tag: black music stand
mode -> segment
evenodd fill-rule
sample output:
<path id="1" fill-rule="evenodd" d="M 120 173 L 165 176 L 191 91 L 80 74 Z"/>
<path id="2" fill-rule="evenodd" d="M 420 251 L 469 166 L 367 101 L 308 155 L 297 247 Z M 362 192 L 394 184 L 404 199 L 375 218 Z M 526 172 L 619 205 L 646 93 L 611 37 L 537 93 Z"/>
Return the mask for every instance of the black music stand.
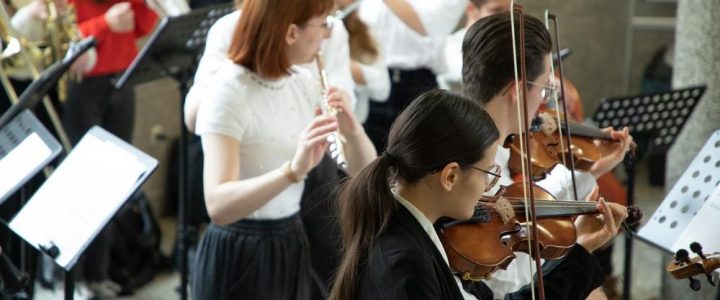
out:
<path id="1" fill-rule="evenodd" d="M 178 237 L 177 251 L 179 256 L 179 269 L 181 277 L 180 292 L 182 300 L 187 299 L 188 272 L 188 239 L 191 234 L 196 234 L 197 228 L 188 229 L 187 218 L 187 140 L 188 132 L 184 122 L 184 113 L 183 104 L 190 87 L 192 79 L 205 46 L 206 37 L 211 26 L 219 19 L 234 10 L 232 3 L 227 3 L 194 10 L 184 15 L 164 18 L 125 73 L 117 81 L 115 86 L 118 90 L 126 84 L 138 84 L 169 76 L 175 79 L 179 84 L 181 98 L 180 120 L 179 162 Z"/>
<path id="2" fill-rule="evenodd" d="M 619 97 L 603 99 L 599 107 L 593 116 L 593 120 L 602 128 L 610 126 L 617 128 L 628 127 L 638 146 L 635 157 L 627 156 L 625 160 L 625 168 L 627 175 L 627 205 L 634 205 L 635 176 L 636 172 L 635 165 L 641 158 L 642 154 L 650 148 L 655 152 L 667 152 L 706 90 L 707 85 L 700 85 L 659 93 Z M 630 299 L 631 275 L 633 245 L 632 236 L 626 235 L 625 242 L 623 300 Z M 633 232 L 637 229 L 637 225 L 633 225 Z"/>
<path id="3" fill-rule="evenodd" d="M 33 81 L 24 91 L 19 98 L 17 103 L 10 107 L 0 118 L 0 127 L 2 127 L 19 113 L 26 109 L 32 108 L 37 105 L 42 98 L 52 89 L 62 76 L 83 53 L 95 46 L 96 42 L 94 37 L 88 37 L 72 45 L 68 51 L 66 56 L 60 61 L 56 62 L 43 71 L 38 78 Z"/>
<path id="4" fill-rule="evenodd" d="M 60 152 L 54 149 L 55 140 L 54 143 L 50 140 L 51 136 L 42 134 L 43 125 L 32 125 L 34 116 L 27 111 L 35 107 L 40 101 L 55 85 L 63 75 L 81 55 L 96 45 L 96 41 L 94 37 L 89 37 L 71 45 L 65 57 L 60 61 L 56 62 L 44 70 L 24 91 L 21 95 L 17 103 L 11 106 L 0 118 L 0 126 L 6 133 L 15 135 L 15 139 L 10 138 L 10 143 L 3 145 L 13 147 L 20 145 L 15 140 L 19 140 L 19 136 L 30 136 L 33 132 L 27 132 L 30 130 L 37 133 L 45 144 L 51 147 L 53 156 L 42 165 L 35 168 L 30 176 L 35 174 Z M 66 272 L 65 286 L 67 299 L 67 290 L 74 290 L 74 275 L 72 270 Z M 25 202 L 25 189 L 23 185 L 26 181 L 24 178 L 20 184 L 21 194 L 20 202 L 22 206 Z M 25 251 L 24 244 L 21 244 L 21 252 Z M 24 119 L 24 125 L 16 122 L 23 122 Z"/>
<path id="5" fill-rule="evenodd" d="M 157 166 L 156 160 L 99 127 L 95 126 L 86 134 L 52 174 L 35 193 L 32 198 L 9 223 L 9 228 L 34 247 L 53 258 L 57 264 L 65 269 L 65 299 L 74 299 L 74 267 L 80 256 L 122 205 L 147 179 Z"/>
<path id="6" fill-rule="evenodd" d="M 60 144 L 29 109 L 25 109 L 0 127 L 0 172 L 4 179 L 0 179 L 0 204 L 20 189 L 20 205 L 25 203 L 26 187 L 27 182 L 58 156 L 64 150 Z M 0 290 L 0 299 L 27 299 L 28 296 L 25 289 L 29 279 L 25 259 L 27 251 L 24 243 L 20 241 L 20 247 L 21 257 L 20 270 L 17 270 L 7 256 L 0 250 L 0 282 L 2 282 L 2 290 Z M 3 219 L 2 224 L 8 224 Z"/>

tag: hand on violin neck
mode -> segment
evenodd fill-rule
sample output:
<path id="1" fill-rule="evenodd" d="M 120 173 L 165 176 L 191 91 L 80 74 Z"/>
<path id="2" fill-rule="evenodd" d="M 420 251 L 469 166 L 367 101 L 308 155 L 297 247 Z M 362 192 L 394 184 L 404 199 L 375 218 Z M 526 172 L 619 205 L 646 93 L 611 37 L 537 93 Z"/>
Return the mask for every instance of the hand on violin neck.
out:
<path id="1" fill-rule="evenodd" d="M 619 226 L 627 216 L 626 210 L 624 206 L 614 203 L 607 202 L 601 197 L 597 204 L 600 215 L 583 215 L 577 218 L 575 222 L 577 233 L 577 243 L 584 247 L 587 251 L 592 252 L 601 247 L 614 237 L 618 232 Z M 595 188 L 591 194 L 589 200 L 593 196 L 597 197 L 597 188 Z"/>
<path id="2" fill-rule="evenodd" d="M 634 143 L 633 138 L 629 133 L 629 130 L 626 126 L 623 130 L 617 131 L 612 128 L 613 127 L 603 128 L 603 131 L 608 132 L 614 141 L 615 139 L 620 144 L 610 153 L 595 162 L 590 169 L 590 172 L 596 179 L 610 171 L 623 161 L 624 158 Z"/>

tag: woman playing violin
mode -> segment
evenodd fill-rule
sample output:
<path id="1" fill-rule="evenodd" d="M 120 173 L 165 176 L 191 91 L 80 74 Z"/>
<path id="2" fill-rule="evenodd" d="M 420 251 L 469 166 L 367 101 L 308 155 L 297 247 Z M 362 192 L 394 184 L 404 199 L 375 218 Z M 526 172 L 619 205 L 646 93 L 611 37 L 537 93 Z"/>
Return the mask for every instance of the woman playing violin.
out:
<path id="1" fill-rule="evenodd" d="M 515 86 L 512 30 L 513 26 L 508 13 L 501 13 L 481 19 L 469 28 L 463 43 L 463 79 L 465 94 L 482 105 L 494 121 L 502 139 L 520 132 L 516 107 L 521 100 L 515 93 Z M 552 48 L 551 38 L 544 24 L 536 18 L 525 15 L 525 57 L 527 68 L 527 84 L 529 115 L 534 115 L 541 103 L 548 100 L 557 89 L 551 73 L 549 54 Z M 587 173 L 575 172 L 579 196 L 593 199 L 597 197 L 593 191 L 596 185 L 596 178 L 609 171 L 622 161 L 633 140 L 626 128 L 621 131 L 611 131 L 611 136 L 621 144 L 614 152 L 597 161 Z M 507 270 L 496 273 L 488 283 L 496 294 L 502 294 L 514 290 L 530 281 L 531 272 L 518 270 L 530 270 L 527 256 L 518 253 L 518 258 L 513 261 Z M 563 166 L 557 166 L 538 184 L 561 200 L 570 198 L 566 194 L 571 183 L 571 172 Z M 507 165 L 510 154 L 508 149 L 498 146 L 495 163 L 501 166 L 502 172 L 501 185 L 508 185 L 512 183 Z M 621 211 L 623 207 L 613 205 L 613 210 Z"/>
<path id="2" fill-rule="evenodd" d="M 451 274 L 446 254 L 432 224 L 441 218 L 467 219 L 472 216 L 478 199 L 496 183 L 495 156 L 499 134 L 490 115 L 474 101 L 444 91 L 434 90 L 421 95 L 400 115 L 391 127 L 387 150 L 344 185 L 340 201 L 340 211 L 344 253 L 331 294 L 330 299 L 494 299 L 493 293 L 481 282 L 464 284 Z M 619 223 L 626 215 L 616 213 L 601 200 L 597 207 L 604 214 L 602 227 L 592 227 L 595 217 L 581 216 L 577 223 L 581 235 L 578 242 L 563 259 L 548 262 L 543 267 L 547 299 L 581 299 L 602 282 L 603 272 L 590 253 L 615 235 Z M 509 299 L 529 299 L 531 294 L 530 286 L 526 286 L 505 297 Z"/>

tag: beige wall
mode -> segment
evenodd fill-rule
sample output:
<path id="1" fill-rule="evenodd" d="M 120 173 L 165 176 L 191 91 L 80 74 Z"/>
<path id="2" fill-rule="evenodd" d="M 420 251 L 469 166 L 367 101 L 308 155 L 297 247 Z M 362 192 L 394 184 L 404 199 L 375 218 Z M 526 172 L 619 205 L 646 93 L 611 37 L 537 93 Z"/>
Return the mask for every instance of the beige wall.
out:
<path id="1" fill-rule="evenodd" d="M 577 87 L 582 99 L 586 116 L 591 116 L 602 98 L 623 95 L 623 75 L 625 48 L 625 34 L 628 27 L 629 1 L 611 0 L 541 0 L 539 1 L 522 1 L 527 12 L 537 17 L 544 18 L 544 10 L 548 9 L 558 17 L 561 46 L 571 48 L 574 52 L 563 64 L 566 75 Z M 645 67 L 659 47 L 671 43 L 675 32 L 664 30 L 635 30 L 630 78 L 630 93 L 640 93 L 640 81 Z M 637 0 L 635 15 L 652 16 L 675 16 L 675 3 L 651 3 L 647 1 Z"/>

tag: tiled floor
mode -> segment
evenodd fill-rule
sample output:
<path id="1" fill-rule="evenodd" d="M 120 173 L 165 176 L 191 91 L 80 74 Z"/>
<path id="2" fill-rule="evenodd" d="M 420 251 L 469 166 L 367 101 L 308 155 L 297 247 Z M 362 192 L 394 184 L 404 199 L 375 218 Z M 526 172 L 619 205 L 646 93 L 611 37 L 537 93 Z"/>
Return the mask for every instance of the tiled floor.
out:
<path id="1" fill-rule="evenodd" d="M 640 241 L 634 241 L 634 255 L 632 299 L 643 300 L 660 299 L 661 276 L 667 262 L 662 260 L 660 251 Z M 177 288 L 179 284 L 179 276 L 177 272 L 158 275 L 153 282 L 138 290 L 134 296 L 120 299 L 179 299 Z M 643 210 L 647 219 L 662 200 L 664 193 L 663 188 L 647 185 L 647 168 L 641 164 L 638 169 L 636 202 Z M 162 219 L 161 224 L 163 231 L 163 248 L 168 254 L 175 236 L 175 219 Z M 622 276 L 623 249 L 624 239 L 620 236 L 616 241 L 613 259 L 615 263 L 615 274 Z M 48 291 L 40 291 L 34 299 L 62 299 L 62 292 L 52 293 Z"/>

